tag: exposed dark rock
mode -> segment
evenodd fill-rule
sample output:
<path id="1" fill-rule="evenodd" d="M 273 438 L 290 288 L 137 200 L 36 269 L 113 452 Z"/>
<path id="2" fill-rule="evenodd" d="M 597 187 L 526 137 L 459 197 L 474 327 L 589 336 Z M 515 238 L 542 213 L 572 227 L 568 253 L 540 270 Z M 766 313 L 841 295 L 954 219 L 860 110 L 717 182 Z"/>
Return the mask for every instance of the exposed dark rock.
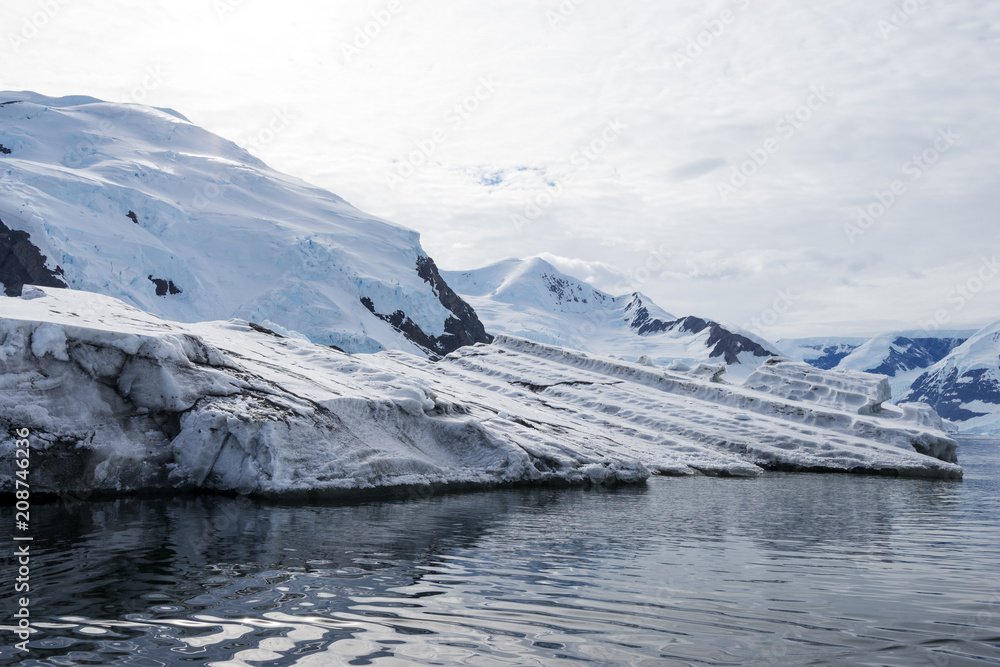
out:
<path id="1" fill-rule="evenodd" d="M 127 217 L 133 221 L 134 223 L 139 224 L 136 213 L 134 211 L 130 210 L 129 210 L 127 214 Z"/>
<path id="2" fill-rule="evenodd" d="M 542 277 L 549 292 L 556 296 L 559 304 L 571 302 L 584 303 L 588 303 L 587 299 L 582 295 L 586 293 L 578 283 L 572 282 L 567 279 L 545 273 Z"/>
<path id="3" fill-rule="evenodd" d="M 4 293 L 8 296 L 20 296 L 24 284 L 52 287 L 68 287 L 62 278 L 63 270 L 59 267 L 52 271 L 45 266 L 46 258 L 35 245 L 30 242 L 29 233 L 10 229 L 0 219 L 0 282 L 4 287 Z"/>
<path id="4" fill-rule="evenodd" d="M 249 328 L 252 330 L 279 338 L 286 338 L 270 329 L 257 324 L 252 322 L 248 322 Z"/>
<path id="5" fill-rule="evenodd" d="M 678 331 L 695 334 L 709 329 L 708 347 L 712 348 L 710 358 L 722 356 L 727 364 L 739 363 L 738 354 L 749 351 L 757 357 L 775 356 L 777 353 L 768 350 L 755 341 L 740 334 L 730 331 L 718 323 L 693 316 L 689 316 L 669 321 L 650 316 L 648 309 L 643 305 L 639 295 L 635 294 L 632 301 L 626 308 L 626 313 L 631 313 L 630 325 L 638 335 L 650 335 L 672 331 Z"/>
<path id="6" fill-rule="evenodd" d="M 897 337 L 890 346 L 889 353 L 883 363 L 871 369 L 864 369 L 868 372 L 888 375 L 893 377 L 899 372 L 903 372 L 917 368 L 926 368 L 941 360 L 955 348 L 964 343 L 966 339 L 960 338 L 917 338 Z"/>
<path id="7" fill-rule="evenodd" d="M 710 323 L 711 330 L 707 345 L 713 348 L 710 357 L 723 356 L 727 364 L 739 363 L 737 355 L 743 352 L 751 352 L 754 356 L 761 357 L 775 356 L 777 353 L 768 350 L 756 342 L 744 336 L 732 332 L 716 322 Z"/>
<path id="8" fill-rule="evenodd" d="M 158 296 L 174 295 L 182 293 L 182 290 L 178 287 L 170 280 L 155 278 L 149 274 L 148 279 L 154 283 L 157 297 Z"/>
<path id="9" fill-rule="evenodd" d="M 536 384 L 524 381 L 511 381 L 511 384 L 522 386 L 534 393 L 538 393 L 550 388 L 558 386 L 588 386 L 598 384 L 609 386 L 621 384 L 621 381 L 617 381 L 598 383 L 591 381 L 586 381 L 580 380 L 578 381 L 561 381 L 548 384 Z"/>
<path id="10" fill-rule="evenodd" d="M 832 369 L 838 365 L 840 361 L 857 349 L 858 345 L 840 344 L 835 345 L 819 346 L 812 347 L 821 352 L 820 356 L 805 362 L 815 367 L 825 370 Z"/>
<path id="11" fill-rule="evenodd" d="M 423 335 L 432 342 L 431 350 L 441 354 L 447 354 L 461 347 L 481 343 L 492 343 L 493 337 L 485 331 L 485 328 L 472 307 L 458 296 L 441 276 L 433 260 L 426 256 L 418 256 L 416 263 L 417 274 L 430 285 L 439 302 L 455 316 L 447 318 L 444 324 L 445 333 L 441 336 L 434 338 Z"/>
<path id="12" fill-rule="evenodd" d="M 397 310 L 390 314 L 379 313 L 371 299 L 366 296 L 361 296 L 360 301 L 373 315 L 386 322 L 405 335 L 408 339 L 417 344 L 429 352 L 433 353 L 448 354 L 438 349 L 439 339 L 429 336 L 401 310 Z"/>
<path id="13" fill-rule="evenodd" d="M 12 153 L 11 149 L 6 148 L 3 144 L 0 144 L 0 154 L 8 155 Z"/>
<path id="14" fill-rule="evenodd" d="M 950 420 L 963 421 L 988 414 L 961 408 L 962 404 L 978 401 L 1000 404 L 1000 384 L 993 377 L 988 369 L 983 368 L 968 370 L 960 374 L 957 368 L 951 368 L 947 373 L 924 373 L 914 382 L 908 394 L 904 397 L 906 401 L 924 402 L 932 406 L 940 416 Z"/>

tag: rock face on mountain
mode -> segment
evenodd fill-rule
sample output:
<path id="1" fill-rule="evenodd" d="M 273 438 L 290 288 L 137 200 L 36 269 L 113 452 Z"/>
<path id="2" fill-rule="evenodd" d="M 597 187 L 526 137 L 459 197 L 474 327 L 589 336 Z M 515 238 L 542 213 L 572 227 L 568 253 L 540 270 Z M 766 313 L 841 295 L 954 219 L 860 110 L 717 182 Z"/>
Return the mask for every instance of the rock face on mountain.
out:
<path id="1" fill-rule="evenodd" d="M 57 267 L 54 271 L 46 266 L 46 259 L 31 241 L 29 235 L 23 231 L 13 230 L 7 227 L 0 217 L 0 285 L 7 296 L 19 296 L 23 285 L 27 284 L 54 287 L 63 287 L 67 285 L 59 278 L 63 271 Z"/>
<path id="2" fill-rule="evenodd" d="M 853 348 L 833 367 L 844 370 L 851 370 L 882 374 L 892 377 L 898 377 L 927 368 L 943 358 L 969 338 L 973 331 L 944 331 L 932 334 L 920 331 L 902 331 L 885 333 L 866 340 Z"/>
<path id="3" fill-rule="evenodd" d="M 452 291 L 421 247 L 417 233 L 361 212 L 334 194 L 272 170 L 238 146 L 196 126 L 176 112 L 137 105 L 111 104 L 87 97 L 49 98 L 31 93 L 0 93 L 0 163 L 5 171 L 0 196 L 0 278 L 5 294 L 18 294 L 23 284 L 62 286 L 109 295 L 163 317 L 188 322 L 240 317 L 273 330 L 353 352 L 372 352 L 390 347 L 438 357 L 465 345 L 491 341 L 474 310 Z"/>
<path id="4" fill-rule="evenodd" d="M 668 332 L 698 334 L 708 329 L 709 334 L 705 344 L 709 349 L 709 358 L 721 357 L 727 364 L 741 363 L 740 358 L 741 353 L 749 353 L 755 357 L 765 358 L 777 354 L 764 347 L 761 343 L 742 334 L 731 330 L 716 322 L 692 316 L 667 321 L 649 316 L 647 307 L 642 306 L 641 295 L 633 294 L 633 300 L 626 308 L 626 313 L 634 314 L 629 325 L 640 335 L 650 335 Z"/>
<path id="5" fill-rule="evenodd" d="M 723 361 L 730 366 L 729 375 L 738 379 L 747 375 L 774 352 L 775 347 L 750 333 L 731 326 L 693 316 L 677 317 L 663 310 L 641 293 L 613 296 L 561 272 L 544 260 L 536 257 L 524 260 L 507 260 L 476 270 L 442 272 L 448 283 L 474 307 L 491 331 L 516 335 L 540 342 L 608 355 L 663 362 L 681 360 L 690 362 Z"/>
<path id="6" fill-rule="evenodd" d="M 965 342 L 955 348 L 946 356 L 931 366 L 915 380 L 905 399 L 909 401 L 921 401 L 929 404 L 945 418 L 960 422 L 961 430 L 973 432 L 1000 432 L 1000 322 L 996 322 L 971 335 Z"/>

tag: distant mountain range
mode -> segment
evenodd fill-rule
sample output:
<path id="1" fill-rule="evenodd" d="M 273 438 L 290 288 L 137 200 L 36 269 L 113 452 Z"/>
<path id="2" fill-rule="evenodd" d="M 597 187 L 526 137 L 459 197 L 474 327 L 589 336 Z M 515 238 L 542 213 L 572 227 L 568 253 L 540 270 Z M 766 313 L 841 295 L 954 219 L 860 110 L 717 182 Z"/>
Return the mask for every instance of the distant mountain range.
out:
<path id="1" fill-rule="evenodd" d="M 743 379 L 765 359 L 778 353 L 775 346 L 747 331 L 696 316 L 677 317 L 665 311 L 639 292 L 621 295 L 611 295 L 561 272 L 543 259 L 535 257 L 527 259 L 510 259 L 471 271 L 442 271 L 441 275 L 477 312 L 489 331 L 516 335 L 540 342 L 631 360 L 642 359 L 650 363 L 717 362 L 730 365 L 726 377 Z"/>
<path id="2" fill-rule="evenodd" d="M 726 362 L 726 378 L 734 382 L 742 381 L 769 356 L 784 356 L 826 370 L 859 371 L 888 376 L 894 402 L 922 401 L 931 404 L 943 417 L 957 422 L 961 431 L 1000 431 L 1000 344 L 996 343 L 998 324 L 978 332 L 971 330 L 889 332 L 873 337 L 837 337 L 786 339 L 772 343 L 739 328 L 694 316 L 677 317 L 661 308 L 640 292 L 613 296 L 564 273 L 538 257 L 526 259 L 510 259 L 471 271 L 441 271 L 442 277 L 474 308 L 491 333 L 504 333 L 601 355 L 673 367 L 708 362 Z"/>
<path id="3" fill-rule="evenodd" d="M 962 430 L 968 432 L 995 433 L 1000 432 L 1000 322 L 996 322 L 974 333 L 946 356 L 927 368 L 913 383 L 905 400 L 926 402 L 945 418 L 962 422 Z"/>
<path id="4" fill-rule="evenodd" d="M 785 355 L 823 369 L 865 371 L 889 376 L 894 398 L 897 402 L 916 401 L 929 403 L 942 417 L 959 423 L 961 431 L 978 432 L 997 432 L 1000 428 L 1000 323 L 994 323 L 981 330 L 903 331 L 886 333 L 872 338 L 812 338 L 779 340 L 775 344 Z"/>
<path id="5" fill-rule="evenodd" d="M 975 332 L 958 330 L 928 333 L 921 331 L 903 331 L 886 333 L 870 338 L 813 338 L 780 340 L 775 343 L 784 355 L 797 360 L 804 361 L 819 368 L 861 371 L 882 374 L 889 376 L 894 398 L 899 400 L 908 392 L 911 384 L 923 371 L 946 356 Z"/>

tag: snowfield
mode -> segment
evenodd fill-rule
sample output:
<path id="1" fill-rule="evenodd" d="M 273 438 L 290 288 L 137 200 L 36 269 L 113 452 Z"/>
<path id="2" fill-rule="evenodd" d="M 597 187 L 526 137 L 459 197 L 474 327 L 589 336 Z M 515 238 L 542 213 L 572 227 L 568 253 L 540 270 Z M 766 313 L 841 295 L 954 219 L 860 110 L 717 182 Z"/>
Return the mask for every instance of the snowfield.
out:
<path id="1" fill-rule="evenodd" d="M 818 370 L 798 362 L 769 359 L 741 387 L 724 382 L 725 364 L 674 365 L 672 370 L 633 364 L 507 336 L 456 351 L 436 362 L 398 350 L 356 356 L 237 320 L 200 323 L 169 322 L 105 295 L 54 288 L 26 287 L 21 298 L 0 297 L 0 492 L 13 491 L 15 428 L 31 429 L 31 486 L 34 492 L 120 493 L 143 490 L 216 490 L 275 497 L 352 496 L 368 491 L 434 486 L 479 487 L 511 483 L 606 484 L 640 482 L 652 474 L 758 475 L 763 469 L 860 472 L 960 480 L 955 442 L 939 429 L 940 420 L 924 406 L 886 407 L 886 378 Z"/>
<path id="2" fill-rule="evenodd" d="M 472 309 L 451 292 L 420 245 L 418 233 L 359 211 L 337 195 L 272 169 L 233 143 L 194 125 L 175 111 L 139 105 L 106 103 L 90 97 L 51 98 L 28 92 L 1 92 L 0 101 L 0 168 L 0 292 L 16 297 L 22 284 L 64 287 L 109 295 L 162 317 L 183 322 L 242 318 L 279 331 L 297 332 L 312 341 L 354 352 L 372 352 L 388 348 L 435 356 L 489 338 Z"/>

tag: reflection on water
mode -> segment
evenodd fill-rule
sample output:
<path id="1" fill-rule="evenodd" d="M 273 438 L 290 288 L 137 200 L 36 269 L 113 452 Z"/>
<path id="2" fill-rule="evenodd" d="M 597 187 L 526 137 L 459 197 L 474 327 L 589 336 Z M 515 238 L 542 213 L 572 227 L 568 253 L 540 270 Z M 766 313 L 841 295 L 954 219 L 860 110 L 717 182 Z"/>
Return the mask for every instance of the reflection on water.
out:
<path id="1" fill-rule="evenodd" d="M 646 487 L 611 490 L 516 490 L 357 505 L 281 506 L 215 497 L 82 503 L 33 507 L 32 615 L 40 632 L 24 665 L 285 665 L 378 664 L 554 665 L 585 661 L 595 664 L 1000 664 L 1000 468 L 997 443 L 972 442 L 963 449 L 964 484 L 825 475 L 772 474 L 760 479 L 657 479 Z M 0 594 L 4 611 L 14 607 L 8 586 Z M 0 651 L 0 662 L 17 658 L 8 643 Z M 3 565 L 4 581 L 12 581 L 14 568 L 9 559 Z M 12 525 L 12 511 L 2 509 L 0 525 Z"/>

